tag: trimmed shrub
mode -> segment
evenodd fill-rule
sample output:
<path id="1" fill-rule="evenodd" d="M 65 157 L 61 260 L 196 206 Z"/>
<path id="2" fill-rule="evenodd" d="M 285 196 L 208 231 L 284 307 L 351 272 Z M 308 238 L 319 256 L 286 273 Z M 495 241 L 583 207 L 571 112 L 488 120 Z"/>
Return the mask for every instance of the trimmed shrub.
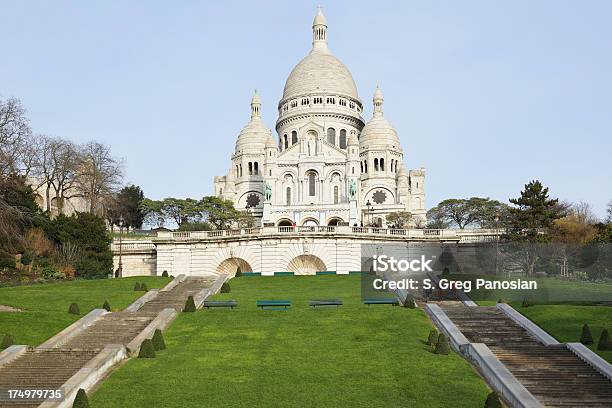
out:
<path id="1" fill-rule="evenodd" d="M 102 308 L 110 312 L 111 311 L 111 307 L 108 301 L 106 299 L 103 304 Z"/>
<path id="2" fill-rule="evenodd" d="M 527 298 L 524 298 L 522 302 L 522 307 L 526 308 L 532 306 L 532 302 Z"/>
<path id="3" fill-rule="evenodd" d="M 444 267 L 443 270 L 442 275 L 445 276 L 446 276 L 450 275 L 450 271 L 448 267 Z"/>
<path id="4" fill-rule="evenodd" d="M 484 408 L 503 408 L 503 407 L 499 398 L 499 397 L 496 392 L 491 392 L 487 397 L 486 402 L 485 400 Z"/>
<path id="5" fill-rule="evenodd" d="M 143 290 L 141 288 L 141 284 L 140 282 L 136 282 L 134 286 L 134 291 L 139 291 Z"/>
<path id="6" fill-rule="evenodd" d="M 167 277 L 169 276 L 167 270 L 164 270 L 161 276 L 163 277 Z"/>
<path id="7" fill-rule="evenodd" d="M 414 309 L 416 308 L 416 305 L 414 297 L 411 295 L 407 295 L 407 296 L 403 304 L 403 305 L 405 308 Z"/>
<path id="8" fill-rule="evenodd" d="M 184 312 L 195 312 L 196 310 L 196 308 L 193 296 L 189 296 L 186 301 L 183 311 Z"/>
<path id="9" fill-rule="evenodd" d="M 432 329 L 429 334 L 427 342 L 428 345 L 433 346 L 436 344 L 438 337 L 439 334 L 438 333 L 436 329 Z"/>
<path id="10" fill-rule="evenodd" d="M 72 406 L 74 408 L 88 408 L 90 407 L 87 395 L 84 389 L 80 388 L 82 389 L 79 389 L 76 395 L 74 402 Z"/>
<path id="11" fill-rule="evenodd" d="M 26 265 L 26 266 L 31 264 L 32 263 L 32 259 L 29 253 L 25 252 L 21 257 L 21 264 Z"/>
<path id="12" fill-rule="evenodd" d="M 612 350 L 612 343 L 610 339 L 609 334 L 607 329 L 604 329 L 601 334 L 599 340 L 597 348 L 597 350 L 601 351 L 605 351 Z"/>
<path id="13" fill-rule="evenodd" d="M 230 293 L 231 289 L 229 284 L 228 282 L 224 282 L 221 287 L 220 292 L 223 293 Z"/>
<path id="14" fill-rule="evenodd" d="M 68 311 L 68 313 L 76 315 L 80 315 L 80 311 L 78 305 L 78 304 L 73 302 L 73 303 L 70 304 Z"/>
<path id="15" fill-rule="evenodd" d="M 448 339 L 446 337 L 443 333 L 440 333 L 440 334 L 437 341 L 434 352 L 438 354 L 448 355 L 450 352 L 450 348 L 448 343 Z"/>
<path id="16" fill-rule="evenodd" d="M 241 277 L 243 275 L 240 267 L 238 267 L 235 274 L 235 278 Z"/>
<path id="17" fill-rule="evenodd" d="M 148 292 L 148 288 L 146 284 L 145 283 L 141 283 L 141 289 L 139 290 L 143 291 Z"/>
<path id="18" fill-rule="evenodd" d="M 13 336 L 9 334 L 5 334 L 0 345 L 0 351 L 1 351 L 15 344 Z"/>
<path id="19" fill-rule="evenodd" d="M 155 350 L 156 351 L 158 351 L 166 349 L 166 347 L 162 332 L 160 329 L 156 329 L 152 338 L 152 343 Z"/>
<path id="20" fill-rule="evenodd" d="M 155 350 L 152 342 L 151 339 L 145 339 L 141 345 L 138 356 L 138 358 L 155 358 L 156 356 Z"/>
<path id="21" fill-rule="evenodd" d="M 593 344 L 593 339 L 592 334 L 588 325 L 589 324 L 584 324 L 582 330 L 580 341 L 582 344 L 587 345 Z"/>

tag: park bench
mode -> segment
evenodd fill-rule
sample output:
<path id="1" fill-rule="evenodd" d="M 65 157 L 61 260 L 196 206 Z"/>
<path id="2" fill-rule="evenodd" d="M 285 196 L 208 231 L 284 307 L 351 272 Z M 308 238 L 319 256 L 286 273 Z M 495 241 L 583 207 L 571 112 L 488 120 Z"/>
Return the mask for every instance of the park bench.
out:
<path id="1" fill-rule="evenodd" d="M 237 306 L 237 302 L 234 300 L 230 300 L 226 301 L 204 301 L 203 306 L 203 307 L 208 308 L 231 307 L 230 308 L 232 309 Z"/>
<path id="2" fill-rule="evenodd" d="M 390 304 L 396 306 L 399 304 L 397 298 L 371 298 L 367 299 L 364 299 L 363 303 L 368 305 L 369 306 L 373 304 L 375 305 L 380 304 Z"/>
<path id="3" fill-rule="evenodd" d="M 335 306 L 340 307 L 338 306 L 343 305 L 343 301 L 340 299 L 312 299 L 314 300 L 310 300 L 309 305 L 314 308 L 318 306 Z"/>
<path id="4" fill-rule="evenodd" d="M 291 306 L 291 301 L 289 300 L 257 300 L 257 307 L 259 307 L 263 310 L 265 308 L 278 308 L 282 307 L 286 308 Z"/>

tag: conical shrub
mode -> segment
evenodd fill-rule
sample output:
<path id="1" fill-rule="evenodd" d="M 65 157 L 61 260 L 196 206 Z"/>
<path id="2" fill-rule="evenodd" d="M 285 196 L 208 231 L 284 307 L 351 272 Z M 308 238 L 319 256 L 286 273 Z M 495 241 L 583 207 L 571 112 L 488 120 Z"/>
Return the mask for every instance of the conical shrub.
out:
<path id="1" fill-rule="evenodd" d="M 9 334 L 5 334 L 0 345 L 0 351 L 1 351 L 15 344 L 13 336 Z"/>
<path id="2" fill-rule="evenodd" d="M 448 343 L 448 339 L 446 337 L 443 333 L 440 333 L 440 334 L 437 341 L 434 352 L 437 354 L 441 354 L 446 355 L 450 353 L 450 348 Z"/>
<path id="3" fill-rule="evenodd" d="M 166 349 L 165 341 L 164 340 L 162 331 L 160 329 L 156 329 L 152 338 L 153 348 L 154 346 L 155 351 L 158 351 Z"/>
<path id="4" fill-rule="evenodd" d="M 196 308 L 193 296 L 189 296 L 186 301 L 183 311 L 184 312 L 195 312 L 196 310 Z"/>
<path id="5" fill-rule="evenodd" d="M 429 346 L 435 346 L 436 343 L 439 335 L 437 331 L 438 330 L 432 329 L 429 334 L 427 342 Z"/>
<path id="6" fill-rule="evenodd" d="M 240 267 L 238 267 L 235 274 L 235 278 L 241 277 L 242 276 L 242 272 Z"/>
<path id="7" fill-rule="evenodd" d="M 167 270 L 164 270 L 161 276 L 163 277 L 167 277 L 169 276 Z"/>
<path id="8" fill-rule="evenodd" d="M 78 306 L 76 302 L 75 304 L 74 302 L 70 304 L 68 311 L 68 313 L 76 315 L 80 315 L 80 311 Z"/>
<path id="9" fill-rule="evenodd" d="M 90 407 L 87 395 L 84 389 L 80 388 L 78 391 L 72 406 L 74 408 L 88 408 Z"/>
<path id="10" fill-rule="evenodd" d="M 156 356 L 155 350 L 152 342 L 151 339 L 145 339 L 142 343 L 139 351 L 138 358 L 155 358 Z"/>
<path id="11" fill-rule="evenodd" d="M 141 283 L 141 289 L 139 290 L 143 291 L 148 292 L 148 288 L 146 284 L 147 283 Z"/>
<path id="12" fill-rule="evenodd" d="M 526 308 L 531 306 L 532 305 L 531 301 L 527 298 L 524 298 L 522 302 L 522 307 Z"/>
<path id="13" fill-rule="evenodd" d="M 496 392 L 491 392 L 487 397 L 486 401 L 485 402 L 484 408 L 503 408 L 500 400 L 499 397 Z"/>
<path id="14" fill-rule="evenodd" d="M 406 308 L 413 309 L 415 309 L 416 306 L 414 297 L 410 295 L 407 295 L 406 300 L 405 298 L 403 306 Z"/>
<path id="15" fill-rule="evenodd" d="M 609 334 L 607 329 L 604 329 L 601 334 L 599 340 L 597 347 L 597 350 L 601 351 L 605 351 L 612 350 L 612 343 L 610 339 Z"/>
<path id="16" fill-rule="evenodd" d="M 582 330 L 580 341 L 582 344 L 587 345 L 593 344 L 593 339 L 591 331 L 588 325 L 589 324 L 584 324 Z"/>
<path id="17" fill-rule="evenodd" d="M 224 282 L 221 287 L 220 292 L 223 293 L 230 293 L 231 289 L 229 284 L 228 282 Z"/>
<path id="18" fill-rule="evenodd" d="M 139 291 L 143 290 L 141 288 L 141 284 L 140 282 L 136 282 L 134 286 L 134 291 Z"/>
<path id="19" fill-rule="evenodd" d="M 110 312 L 111 311 L 111 307 L 108 301 L 106 299 L 103 304 L 102 308 Z"/>

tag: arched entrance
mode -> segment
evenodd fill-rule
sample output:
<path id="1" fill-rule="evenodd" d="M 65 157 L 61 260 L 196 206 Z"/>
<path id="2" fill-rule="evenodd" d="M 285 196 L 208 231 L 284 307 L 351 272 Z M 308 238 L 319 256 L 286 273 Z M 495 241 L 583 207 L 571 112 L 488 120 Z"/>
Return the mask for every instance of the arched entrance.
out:
<path id="1" fill-rule="evenodd" d="M 230 276 L 234 276 L 239 268 L 241 272 L 253 272 L 252 268 L 248 262 L 241 258 L 233 257 L 234 258 L 229 258 L 220 263 L 217 268 L 217 272 L 221 274 L 226 274 Z"/>
<path id="2" fill-rule="evenodd" d="M 313 275 L 317 272 L 326 271 L 327 267 L 321 259 L 313 255 L 307 254 L 309 255 L 300 255 L 293 259 L 289 264 L 287 268 L 288 272 L 293 272 L 297 275 Z"/>
<path id="3" fill-rule="evenodd" d="M 278 221 L 277 226 L 292 226 L 293 224 L 293 222 L 291 220 L 287 219 L 282 219 Z"/>
<path id="4" fill-rule="evenodd" d="M 339 225 L 339 223 L 343 222 L 342 218 L 334 217 L 330 219 L 327 224 L 329 226 L 335 226 Z"/>
<path id="5" fill-rule="evenodd" d="M 303 219 L 302 226 L 317 226 L 319 225 L 317 220 L 313 218 L 308 218 L 304 220 Z"/>

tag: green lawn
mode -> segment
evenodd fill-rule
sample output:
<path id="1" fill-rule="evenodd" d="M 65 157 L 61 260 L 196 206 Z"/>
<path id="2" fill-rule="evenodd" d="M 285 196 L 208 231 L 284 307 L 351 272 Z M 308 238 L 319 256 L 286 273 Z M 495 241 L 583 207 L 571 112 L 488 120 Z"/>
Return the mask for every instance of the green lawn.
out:
<path id="1" fill-rule="evenodd" d="M 612 363 L 612 351 L 596 351 L 596 345 L 602 330 L 606 328 L 612 333 L 612 307 L 600 306 L 547 305 L 537 305 L 526 308 L 514 305 L 517 310 L 537 324 L 561 342 L 580 342 L 580 338 L 583 324 L 589 324 L 595 343 L 589 347 L 609 362 Z"/>
<path id="2" fill-rule="evenodd" d="M 108 300 L 113 309 L 125 308 L 145 292 L 133 292 L 135 282 L 145 282 L 150 289 L 164 286 L 172 278 L 166 278 L 145 276 L 119 279 L 85 280 L 70 281 L 36 285 L 0 288 L 0 304 L 15 307 L 23 310 L 23 312 L 0 312 L 0 338 L 6 333 L 12 334 L 17 344 L 38 345 L 46 340 L 95 308 L 101 308 L 104 300 Z M 81 316 L 70 315 L 67 311 L 71 302 L 76 302 L 80 308 Z"/>
<path id="3" fill-rule="evenodd" d="M 346 406 L 381 407 L 398 406 L 421 407 L 482 407 L 488 391 L 487 386 L 467 362 L 454 353 L 447 356 L 432 354 L 424 342 L 432 326 L 423 311 L 385 305 L 367 307 L 360 302 L 360 276 L 243 277 L 230 281 L 232 293 L 217 295 L 215 299 L 236 299 L 240 306 L 233 310 L 207 310 L 181 314 L 165 334 L 168 349 L 158 354 L 156 360 L 133 359 L 112 374 L 91 397 L 92 407 L 142 407 L 146 406 L 181 407 L 223 406 L 228 407 L 323 407 Z M 258 310 L 255 305 L 256 299 L 292 299 L 293 307 L 288 310 Z M 309 298 L 343 298 L 345 306 L 314 310 L 308 307 Z"/>

